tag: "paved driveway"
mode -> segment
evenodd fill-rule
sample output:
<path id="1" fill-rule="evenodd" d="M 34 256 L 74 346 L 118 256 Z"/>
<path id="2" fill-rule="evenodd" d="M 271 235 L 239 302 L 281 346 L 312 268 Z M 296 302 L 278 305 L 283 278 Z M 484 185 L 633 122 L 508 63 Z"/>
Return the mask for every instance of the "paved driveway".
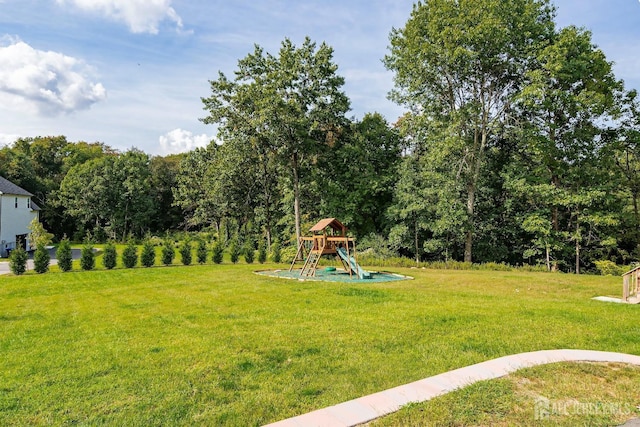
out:
<path id="1" fill-rule="evenodd" d="M 9 274 L 10 272 L 9 262 L 8 259 L 0 259 L 0 275 Z M 55 257 L 55 249 L 50 249 L 50 256 L 51 258 L 50 265 L 57 265 L 57 261 Z M 72 259 L 79 259 L 82 252 L 78 249 L 72 249 Z M 32 259 L 27 260 L 27 270 L 33 270 L 34 266 Z M 28 255 L 32 258 L 33 254 Z"/>
<path id="2" fill-rule="evenodd" d="M 3 260 L 1 261 L 0 262 L 0 275 L 6 274 L 10 274 L 10 269 L 8 260 Z M 33 270 L 34 268 L 34 263 L 32 259 L 27 260 L 27 270 Z M 50 265 L 57 265 L 57 260 L 51 258 Z"/>

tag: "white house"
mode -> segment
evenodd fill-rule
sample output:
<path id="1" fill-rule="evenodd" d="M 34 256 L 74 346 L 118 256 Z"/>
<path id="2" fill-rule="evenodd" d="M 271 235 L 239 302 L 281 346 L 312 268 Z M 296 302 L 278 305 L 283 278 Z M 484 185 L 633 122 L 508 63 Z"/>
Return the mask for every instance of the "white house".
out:
<path id="1" fill-rule="evenodd" d="M 4 178 L 0 176 L 0 257 L 6 257 L 9 251 L 21 245 L 24 249 L 31 249 L 28 226 L 34 218 L 39 218 L 39 212 L 40 208 L 31 200 L 32 194 Z"/>

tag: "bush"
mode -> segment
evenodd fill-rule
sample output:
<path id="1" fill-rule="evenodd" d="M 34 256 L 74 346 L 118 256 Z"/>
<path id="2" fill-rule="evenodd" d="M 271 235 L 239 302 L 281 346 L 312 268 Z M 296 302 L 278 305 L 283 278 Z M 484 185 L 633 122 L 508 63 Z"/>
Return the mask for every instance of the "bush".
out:
<path id="1" fill-rule="evenodd" d="M 294 259 L 297 253 L 298 249 L 299 248 L 292 245 L 291 245 L 279 250 L 280 251 L 280 261 L 286 263 L 291 263 Z"/>
<path id="2" fill-rule="evenodd" d="M 199 264 L 203 264 L 206 263 L 208 254 L 208 250 L 206 242 L 203 238 L 198 240 L 197 253 L 197 260 Z"/>
<path id="3" fill-rule="evenodd" d="M 115 245 L 110 241 L 105 247 L 102 261 L 105 268 L 110 270 L 116 267 L 117 261 L 117 254 Z"/>
<path id="4" fill-rule="evenodd" d="M 68 239 L 64 238 L 59 244 L 56 252 L 57 264 L 59 268 L 62 272 L 66 272 L 72 270 L 72 253 L 70 243 Z"/>
<path id="5" fill-rule="evenodd" d="M 175 256 L 175 248 L 174 244 L 172 240 L 168 238 L 166 238 L 163 243 L 162 252 L 162 263 L 166 266 L 171 265 Z"/>
<path id="6" fill-rule="evenodd" d="M 611 275 L 616 276 L 624 274 L 624 268 L 617 265 L 613 262 L 609 260 L 602 260 L 594 262 L 596 268 L 601 275 Z"/>
<path id="7" fill-rule="evenodd" d="M 184 240 L 186 241 L 183 241 L 179 249 L 179 250 L 181 257 L 182 264 L 186 266 L 191 264 L 192 260 L 191 247 L 191 242 L 188 240 Z"/>
<path id="8" fill-rule="evenodd" d="M 225 247 L 224 248 L 224 244 L 222 241 L 218 241 L 214 244 L 213 248 L 212 261 L 216 264 L 221 264 L 223 260 L 223 255 Z"/>
<path id="9" fill-rule="evenodd" d="M 235 264 L 238 262 L 240 254 L 241 251 L 239 246 L 235 240 L 231 243 L 231 244 L 229 248 L 230 255 L 230 259 L 233 264 Z"/>
<path id="10" fill-rule="evenodd" d="M 366 251 L 377 258 L 387 259 L 389 258 L 398 257 L 398 254 L 392 249 L 389 241 L 379 234 L 371 233 L 359 240 L 358 247 L 358 252 L 363 253 Z"/>
<path id="11" fill-rule="evenodd" d="M 13 274 L 17 275 L 21 275 L 26 272 L 27 264 L 27 259 L 28 257 L 26 252 L 21 246 L 11 251 L 9 258 L 10 269 Z"/>
<path id="12" fill-rule="evenodd" d="M 50 261 L 50 257 L 48 249 L 47 250 L 43 244 L 38 245 L 34 254 L 34 269 L 37 273 L 41 274 L 46 273 L 49 269 Z"/>
<path id="13" fill-rule="evenodd" d="M 267 252 L 266 243 L 263 239 L 259 245 L 258 252 L 258 261 L 260 264 L 264 264 L 266 262 L 267 258 Z"/>
<path id="14" fill-rule="evenodd" d="M 252 245 L 247 245 L 245 248 L 244 253 L 244 257 L 247 264 L 252 264 L 254 261 L 254 256 L 255 254 L 254 249 Z"/>
<path id="15" fill-rule="evenodd" d="M 90 243 L 86 243 L 82 248 L 81 253 L 80 263 L 81 269 L 87 271 L 95 269 L 95 255 L 93 247 Z"/>
<path id="16" fill-rule="evenodd" d="M 278 242 L 277 240 L 273 242 L 271 250 L 271 258 L 274 263 L 280 263 L 281 261 L 281 249 L 279 241 Z"/>
<path id="17" fill-rule="evenodd" d="M 140 259 L 141 264 L 145 267 L 150 267 L 154 265 L 156 256 L 155 249 L 153 242 L 149 238 L 144 242 L 141 254 Z"/>
<path id="18" fill-rule="evenodd" d="M 127 245 L 123 251 L 122 256 L 122 262 L 125 268 L 134 268 L 138 262 L 137 247 L 132 239 Z"/>
<path id="19" fill-rule="evenodd" d="M 53 236 L 53 234 L 47 232 L 44 227 L 40 222 L 38 218 L 34 218 L 30 223 L 28 227 L 30 231 L 29 236 L 29 241 L 37 248 L 40 246 L 46 246 L 51 244 Z M 34 258 L 35 260 L 35 253 Z"/>

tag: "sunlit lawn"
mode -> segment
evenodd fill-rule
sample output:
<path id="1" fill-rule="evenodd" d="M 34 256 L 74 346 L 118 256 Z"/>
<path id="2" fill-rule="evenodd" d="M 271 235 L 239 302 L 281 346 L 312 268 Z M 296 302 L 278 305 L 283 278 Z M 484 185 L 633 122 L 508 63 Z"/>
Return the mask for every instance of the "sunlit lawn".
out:
<path id="1" fill-rule="evenodd" d="M 409 405 L 397 412 L 369 423 L 371 427 L 392 426 L 564 426 L 568 427 L 583 426 L 618 426 L 630 419 L 640 416 L 640 367 L 609 363 L 582 363 L 559 363 L 524 369 L 503 378 L 487 381 L 483 381 L 423 403 Z"/>
<path id="2" fill-rule="evenodd" d="M 253 270 L 277 267 L 241 264 L 179 266 L 0 277 L 0 425 L 100 424 L 123 425 L 260 425 L 499 356 L 542 349 L 579 348 L 640 354 L 639 307 L 591 301 L 592 296 L 620 294 L 621 278 L 537 273 L 444 271 L 393 269 L 416 278 L 410 281 L 372 284 L 351 284 L 291 281 L 255 275 Z"/>

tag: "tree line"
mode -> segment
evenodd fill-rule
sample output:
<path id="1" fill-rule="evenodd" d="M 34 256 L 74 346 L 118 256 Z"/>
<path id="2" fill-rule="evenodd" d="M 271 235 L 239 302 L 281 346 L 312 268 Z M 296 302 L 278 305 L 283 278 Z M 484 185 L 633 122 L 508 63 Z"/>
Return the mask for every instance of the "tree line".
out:
<path id="1" fill-rule="evenodd" d="M 175 156 L 151 156 L 135 149 L 121 153 L 101 143 L 69 142 L 63 137 L 23 138 L 0 150 L 0 174 L 35 194 L 47 229 L 60 238 L 64 235 L 81 238 L 90 233 L 94 240 L 120 239 L 181 229 L 211 231 L 222 241 L 292 245 L 320 217 L 336 217 L 349 226 L 361 249 L 424 260 L 452 260 L 544 265 L 550 270 L 579 271 L 592 268 L 599 259 L 625 264 L 638 260 L 640 232 L 639 194 L 640 109 L 636 90 L 627 90 L 613 72 L 611 64 L 583 27 L 556 27 L 554 6 L 546 0 L 512 0 L 507 9 L 501 0 L 434 0 L 416 4 L 404 27 L 391 30 L 389 50 L 382 60 L 395 77 L 395 88 L 389 97 L 407 110 L 394 124 L 374 111 L 359 119 L 346 117 L 351 105 L 330 46 L 306 39 L 299 47 L 286 38 L 277 53 L 267 53 L 260 46 L 240 60 L 232 78 L 221 73 L 210 82 L 211 93 L 202 99 L 205 112 L 202 122 L 217 126 L 219 137 L 208 146 Z"/>

